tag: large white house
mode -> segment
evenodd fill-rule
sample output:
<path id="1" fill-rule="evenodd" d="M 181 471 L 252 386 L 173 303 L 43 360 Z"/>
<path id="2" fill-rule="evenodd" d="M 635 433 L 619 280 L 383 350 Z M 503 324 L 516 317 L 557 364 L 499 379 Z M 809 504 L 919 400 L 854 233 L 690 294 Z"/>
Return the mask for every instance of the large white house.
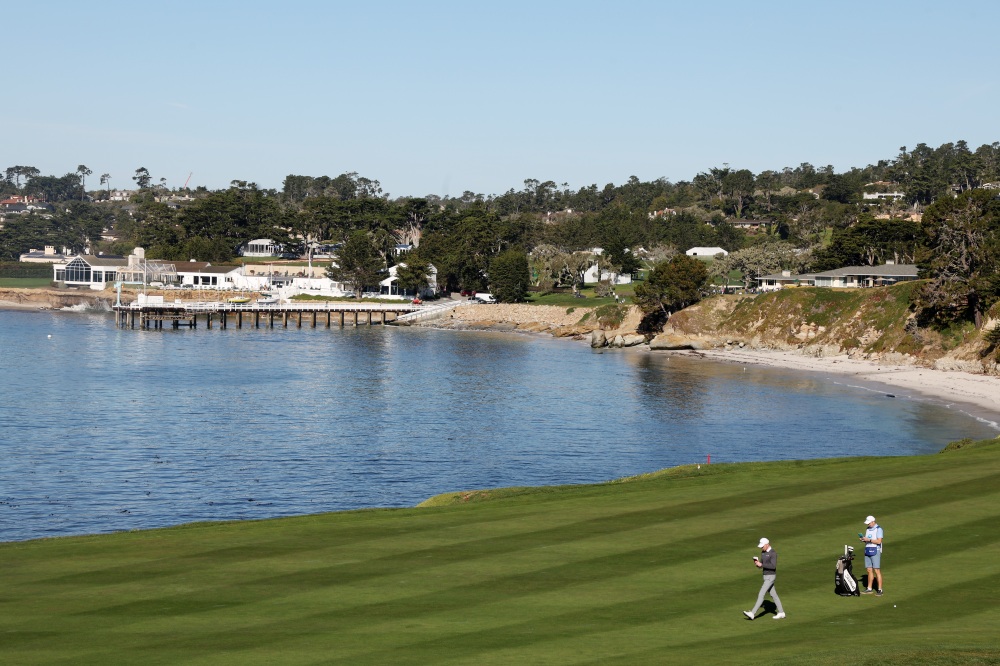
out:
<path id="1" fill-rule="evenodd" d="M 74 257 L 67 257 L 66 262 L 53 263 L 53 280 L 67 286 L 86 287 L 95 290 L 101 290 L 111 283 L 119 281 L 148 284 L 152 282 L 172 283 L 176 282 L 176 269 L 173 263 L 146 259 L 143 248 L 137 246 L 128 257 L 109 255 L 81 255 Z"/>
<path id="2" fill-rule="evenodd" d="M 764 292 L 769 291 L 776 291 L 786 287 L 810 286 L 814 286 L 815 282 L 815 274 L 794 274 L 788 270 L 784 270 L 779 273 L 762 276 L 756 278 L 758 285 L 758 291 Z"/>
<path id="3" fill-rule="evenodd" d="M 234 266 L 216 267 L 207 262 L 178 262 L 145 258 L 144 249 L 138 247 L 127 257 L 96 255 L 81 255 L 67 258 L 65 263 L 53 264 L 54 280 L 69 286 L 84 286 L 96 290 L 103 290 L 109 283 L 120 282 L 151 284 L 160 283 L 165 286 L 224 289 L 246 288 L 240 285 L 243 268 Z"/>
<path id="4" fill-rule="evenodd" d="M 759 291 L 774 291 L 791 286 L 805 286 L 850 288 L 884 286 L 917 279 L 918 270 L 916 265 L 887 263 L 882 265 L 872 266 L 850 266 L 813 274 L 793 274 L 789 271 L 757 277 Z"/>
<path id="5" fill-rule="evenodd" d="M 53 263 L 54 281 L 63 283 L 67 286 L 84 286 L 94 290 L 104 290 L 108 283 L 112 283 L 120 279 L 119 275 L 129 269 L 129 259 L 122 257 L 111 257 L 87 255 L 80 255 L 71 259 L 66 263 Z"/>
<path id="6" fill-rule="evenodd" d="M 815 287 L 865 287 L 878 286 L 917 279 L 918 269 L 916 265 L 887 263 L 879 266 L 851 266 L 818 273 L 815 276 Z"/>

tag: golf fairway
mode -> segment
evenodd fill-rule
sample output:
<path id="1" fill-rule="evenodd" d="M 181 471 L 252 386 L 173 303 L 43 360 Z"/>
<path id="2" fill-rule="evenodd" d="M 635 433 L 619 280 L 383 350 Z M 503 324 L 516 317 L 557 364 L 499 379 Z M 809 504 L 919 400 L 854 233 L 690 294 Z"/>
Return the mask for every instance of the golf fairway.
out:
<path id="1" fill-rule="evenodd" d="M 169 664 L 573 664 L 754 663 L 903 664 L 1000 663 L 1000 441 L 934 455 L 684 467 L 628 481 L 596 485 L 456 494 L 414 509 L 361 511 L 252 522 L 200 524 L 160 530 L 0 544 L 0 660 L 3 664 L 112 663 Z M 845 544 L 857 545 L 864 517 L 871 512 L 885 528 L 884 597 L 840 598 L 833 593 L 835 563 Z M 776 621 L 766 614 L 751 623 L 740 614 L 754 603 L 761 579 L 751 560 L 761 536 L 768 537 L 779 556 L 777 586 L 788 618 Z M 860 548 L 854 574 L 864 574 Z"/>

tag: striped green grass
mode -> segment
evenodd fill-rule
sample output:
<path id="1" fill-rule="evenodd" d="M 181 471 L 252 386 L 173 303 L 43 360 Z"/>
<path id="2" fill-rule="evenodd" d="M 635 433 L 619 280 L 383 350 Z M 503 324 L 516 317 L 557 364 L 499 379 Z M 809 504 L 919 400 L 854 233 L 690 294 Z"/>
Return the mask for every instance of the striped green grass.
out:
<path id="1" fill-rule="evenodd" d="M 415 509 L 364 511 L 255 522 L 191 525 L 170 529 L 0 545 L 0 662 L 59 664 L 631 664 L 698 663 L 944 664 L 1000 663 L 1000 442 L 927 456 L 686 467 L 621 482 L 587 486 L 452 494 Z M 840 598 L 833 594 L 834 564 L 845 543 L 855 544 L 869 512 L 885 527 L 885 597 Z M 750 561 L 760 536 L 769 537 L 779 554 L 778 586 L 788 619 L 748 621 L 739 613 L 753 604 L 761 577 Z"/>

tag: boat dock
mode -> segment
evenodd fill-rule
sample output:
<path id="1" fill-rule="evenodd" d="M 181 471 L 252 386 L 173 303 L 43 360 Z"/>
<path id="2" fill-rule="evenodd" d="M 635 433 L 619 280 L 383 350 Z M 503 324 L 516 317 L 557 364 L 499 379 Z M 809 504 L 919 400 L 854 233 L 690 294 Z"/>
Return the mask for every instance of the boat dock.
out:
<path id="1" fill-rule="evenodd" d="M 276 324 L 286 329 L 291 321 L 299 329 L 305 324 L 313 328 L 322 325 L 329 329 L 333 326 L 385 324 L 398 320 L 401 316 L 422 311 L 423 307 L 404 302 L 398 304 L 334 302 L 277 303 L 184 302 L 176 301 L 172 303 L 154 302 L 136 302 L 113 306 L 117 328 L 163 329 L 165 324 L 175 329 L 183 326 L 197 329 L 200 317 L 210 330 L 216 322 L 223 330 L 233 324 L 238 328 L 248 327 L 261 328 L 274 328 Z"/>

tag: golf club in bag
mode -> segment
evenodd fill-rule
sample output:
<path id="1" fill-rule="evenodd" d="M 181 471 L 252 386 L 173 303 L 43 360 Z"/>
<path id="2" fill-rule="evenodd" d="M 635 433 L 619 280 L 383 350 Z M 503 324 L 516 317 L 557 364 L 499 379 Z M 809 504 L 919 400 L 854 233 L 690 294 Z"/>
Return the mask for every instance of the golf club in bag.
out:
<path id="1" fill-rule="evenodd" d="M 858 583 L 853 575 L 852 564 L 854 557 L 854 547 L 846 545 L 844 547 L 844 555 L 838 558 L 836 566 L 835 583 L 835 594 L 842 596 L 860 596 L 860 591 Z"/>

